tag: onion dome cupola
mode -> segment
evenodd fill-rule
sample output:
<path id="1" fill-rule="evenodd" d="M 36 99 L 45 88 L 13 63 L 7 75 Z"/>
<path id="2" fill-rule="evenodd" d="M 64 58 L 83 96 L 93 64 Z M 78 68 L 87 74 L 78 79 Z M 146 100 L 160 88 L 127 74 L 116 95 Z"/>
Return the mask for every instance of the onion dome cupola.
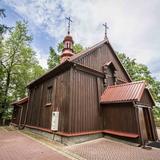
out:
<path id="1" fill-rule="evenodd" d="M 65 19 L 69 20 L 68 21 L 68 35 L 66 36 L 65 37 L 63 41 L 64 48 L 63 48 L 61 56 L 61 63 L 63 63 L 65 61 L 70 59 L 70 57 L 74 55 L 73 46 L 74 42 L 71 35 L 70 34 L 70 22 L 72 22 L 70 18 L 71 17 Z"/>
<path id="2" fill-rule="evenodd" d="M 63 42 L 64 46 L 64 47 L 62 51 L 61 58 L 61 63 L 63 63 L 65 61 L 70 59 L 70 57 L 74 55 L 73 48 L 74 40 L 73 42 L 72 36 L 68 35 L 64 38 Z"/>

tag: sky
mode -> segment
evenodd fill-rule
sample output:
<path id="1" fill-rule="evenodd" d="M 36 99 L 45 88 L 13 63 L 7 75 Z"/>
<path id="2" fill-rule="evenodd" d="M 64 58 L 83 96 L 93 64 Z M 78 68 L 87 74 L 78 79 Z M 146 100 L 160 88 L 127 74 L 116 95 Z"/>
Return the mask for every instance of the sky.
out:
<path id="1" fill-rule="evenodd" d="M 64 17 L 71 16 L 73 22 L 71 25 L 71 34 L 76 44 L 79 43 L 86 47 L 89 47 L 104 39 L 104 28 L 102 24 L 106 22 L 109 26 L 108 35 L 109 40 L 115 50 L 124 53 L 128 56 L 136 59 L 138 63 L 142 63 L 148 66 L 154 77 L 160 80 L 160 8 L 160 0 L 121 0 L 84 0 L 86 1 L 78 0 L 0 0 L 0 8 L 5 8 L 7 17 L 0 21 L 10 26 L 14 26 L 17 20 L 24 20 L 28 21 L 29 32 L 33 37 L 32 47 L 36 52 L 41 65 L 46 68 L 47 66 L 47 59 L 50 46 L 57 48 L 57 44 L 62 41 L 67 32 L 67 22 Z"/>

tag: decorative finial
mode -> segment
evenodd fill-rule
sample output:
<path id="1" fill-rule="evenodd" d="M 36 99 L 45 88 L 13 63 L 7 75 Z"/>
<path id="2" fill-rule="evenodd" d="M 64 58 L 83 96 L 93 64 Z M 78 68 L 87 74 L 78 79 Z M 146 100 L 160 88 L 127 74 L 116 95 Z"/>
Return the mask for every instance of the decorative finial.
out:
<path id="1" fill-rule="evenodd" d="M 107 29 L 109 29 L 109 26 L 108 28 L 106 21 L 105 24 L 102 25 L 105 27 L 105 35 L 104 39 L 108 39 L 107 34 Z"/>
<path id="2" fill-rule="evenodd" d="M 70 22 L 73 22 L 70 17 L 66 17 L 66 18 L 68 21 L 68 36 L 70 33 Z"/>

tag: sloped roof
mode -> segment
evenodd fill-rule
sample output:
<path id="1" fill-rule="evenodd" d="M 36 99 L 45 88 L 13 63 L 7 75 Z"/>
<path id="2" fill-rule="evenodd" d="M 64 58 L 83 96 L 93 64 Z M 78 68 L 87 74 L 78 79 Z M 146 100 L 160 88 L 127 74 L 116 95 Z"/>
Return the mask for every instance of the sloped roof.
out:
<path id="1" fill-rule="evenodd" d="M 100 42 L 79 53 L 74 55 L 74 56 L 71 57 L 69 61 L 75 62 L 76 61 L 79 59 L 80 59 L 86 56 L 88 53 L 93 51 L 99 47 L 104 44 L 107 44 L 110 49 L 111 49 L 114 54 L 115 57 L 118 61 L 122 67 L 122 68 L 124 72 L 128 78 L 129 81 L 133 81 L 132 80 L 130 76 L 122 64 L 119 58 L 113 48 L 108 39 L 105 39 Z"/>
<path id="2" fill-rule="evenodd" d="M 78 54 L 76 54 L 69 59 L 71 60 L 64 61 L 66 62 L 60 64 L 54 68 L 47 72 L 45 74 L 29 83 L 27 86 L 28 87 L 32 86 L 33 85 L 38 82 L 45 80 L 47 78 L 53 77 L 52 76 L 65 71 L 66 70 L 71 66 L 75 64 L 76 64 L 76 60 L 85 56 L 90 52 L 91 52 L 102 45 L 106 43 L 110 48 L 114 54 L 120 64 L 121 64 L 122 68 L 126 74 L 129 80 L 131 81 L 131 79 L 129 75 L 121 63 L 118 57 L 112 47 L 108 40 L 105 39 L 89 48 L 84 51 L 83 51 Z"/>
<path id="3" fill-rule="evenodd" d="M 94 50 L 95 49 L 100 46 L 103 45 L 103 44 L 108 42 L 109 41 L 105 39 L 100 42 L 96 44 L 91 47 L 90 47 L 83 51 L 77 54 L 76 54 L 70 58 L 70 61 L 75 61 L 76 59 L 81 58 L 87 54 L 85 53 L 87 53 Z"/>
<path id="4" fill-rule="evenodd" d="M 66 61 L 58 65 L 54 68 L 43 74 L 43 75 L 36 79 L 30 82 L 27 86 L 28 88 L 36 83 L 40 83 L 38 82 L 42 81 L 46 79 L 48 79 L 52 77 L 54 76 L 52 75 L 56 75 L 65 71 L 72 65 L 73 65 L 73 63 L 67 60 Z"/>
<path id="5" fill-rule="evenodd" d="M 108 87 L 107 88 L 104 92 L 101 97 L 101 103 L 112 103 L 127 102 L 136 101 L 140 101 L 145 88 L 145 82 L 143 81 L 139 81 L 137 82 L 125 83 L 123 84 L 110 86 Z"/>
<path id="6" fill-rule="evenodd" d="M 115 70 L 117 70 L 115 66 L 112 61 L 108 61 L 110 62 L 106 62 L 103 66 L 110 66 Z"/>
<path id="7" fill-rule="evenodd" d="M 25 97 L 21 99 L 10 104 L 13 105 L 20 105 L 28 102 L 28 97 Z"/>

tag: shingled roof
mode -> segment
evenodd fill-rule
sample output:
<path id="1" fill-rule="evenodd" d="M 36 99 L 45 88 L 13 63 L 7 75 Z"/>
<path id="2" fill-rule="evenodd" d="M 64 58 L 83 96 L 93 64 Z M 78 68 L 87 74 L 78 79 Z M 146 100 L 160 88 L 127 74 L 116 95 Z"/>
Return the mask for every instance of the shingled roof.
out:
<path id="1" fill-rule="evenodd" d="M 99 102 L 104 103 L 118 103 L 127 102 L 136 101 L 140 101 L 143 93 L 146 88 L 145 87 L 145 82 L 143 81 L 137 81 L 139 82 L 124 83 L 124 84 L 109 86 L 107 88 L 104 92 L 101 97 L 101 101 Z M 154 101 L 153 98 L 152 100 Z M 152 96 L 151 97 L 152 99 Z"/>

